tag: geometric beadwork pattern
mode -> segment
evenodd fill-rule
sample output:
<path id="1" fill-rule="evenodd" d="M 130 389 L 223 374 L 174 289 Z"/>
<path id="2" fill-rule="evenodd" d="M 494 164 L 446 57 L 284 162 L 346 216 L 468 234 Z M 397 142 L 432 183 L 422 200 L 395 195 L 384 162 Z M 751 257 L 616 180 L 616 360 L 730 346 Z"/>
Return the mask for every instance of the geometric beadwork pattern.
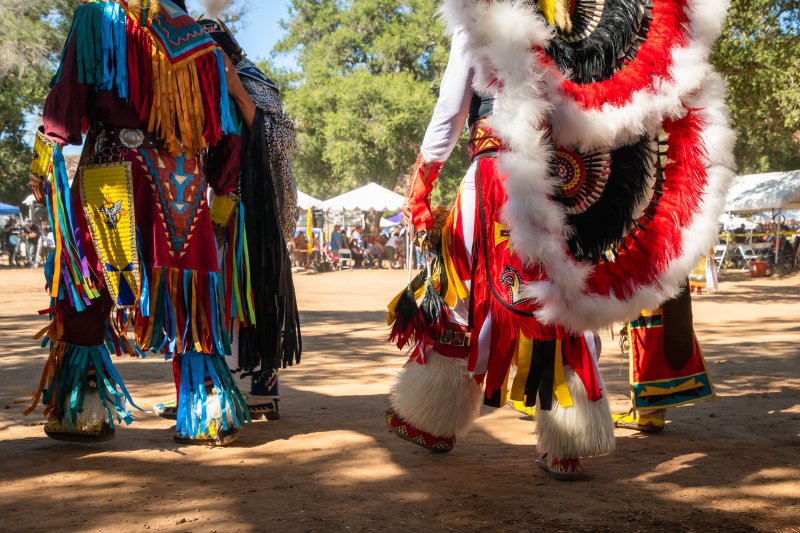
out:
<path id="1" fill-rule="evenodd" d="M 170 243 L 170 254 L 174 257 L 181 257 L 187 253 L 194 227 L 198 220 L 198 211 L 205 198 L 205 181 L 200 173 L 197 158 L 188 158 L 183 154 L 175 158 L 170 156 L 162 157 L 157 150 L 140 150 L 141 158 L 148 168 L 148 177 L 159 204 L 159 214 L 166 240 Z"/>
<path id="2" fill-rule="evenodd" d="M 180 8 L 168 0 L 161 0 L 159 13 L 152 18 L 150 27 L 154 40 L 159 43 L 168 60 L 173 64 L 188 60 L 214 49 L 215 45 L 210 36 L 204 32 L 202 28 L 196 21 Z"/>
<path id="3" fill-rule="evenodd" d="M 423 447 L 434 453 L 445 453 L 451 451 L 455 445 L 455 437 L 437 437 L 418 429 L 400 417 L 391 408 L 385 413 L 387 425 L 396 435 L 404 440 Z"/>

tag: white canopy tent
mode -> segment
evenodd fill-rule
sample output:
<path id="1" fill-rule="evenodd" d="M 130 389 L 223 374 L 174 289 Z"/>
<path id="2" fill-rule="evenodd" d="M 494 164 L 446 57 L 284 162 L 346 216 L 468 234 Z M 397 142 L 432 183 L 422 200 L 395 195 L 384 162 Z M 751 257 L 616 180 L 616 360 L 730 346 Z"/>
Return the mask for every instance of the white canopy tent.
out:
<path id="1" fill-rule="evenodd" d="M 312 197 L 309 195 L 299 190 L 297 192 L 297 199 L 298 207 L 302 210 L 308 210 L 308 209 L 321 207 L 322 201 Z"/>
<path id="2" fill-rule="evenodd" d="M 746 229 L 750 231 L 756 228 L 756 224 L 755 223 L 742 217 L 736 216 L 731 213 L 724 213 L 719 218 L 719 223 L 722 224 L 725 230 L 731 230 L 736 229 L 744 225 Z"/>
<path id="3" fill-rule="evenodd" d="M 739 176 L 734 180 L 727 197 L 726 211 L 734 213 L 752 213 L 783 210 L 800 209 L 800 170 L 786 172 L 775 172 L 771 173 Z"/>
<path id="4" fill-rule="evenodd" d="M 322 202 L 322 208 L 326 211 L 351 211 L 356 210 L 367 211 L 371 210 L 380 211 L 396 211 L 400 209 L 405 201 L 404 197 L 373 182 L 366 185 L 333 198 Z"/>
<path id="5" fill-rule="evenodd" d="M 748 214 L 754 214 L 762 212 L 771 212 L 774 224 L 775 242 L 779 239 L 781 225 L 786 219 L 783 210 L 800 209 L 800 170 L 791 171 L 739 176 L 734 180 L 727 197 L 726 208 L 727 213 Z M 779 247 L 775 245 L 775 261 L 778 262 Z"/>

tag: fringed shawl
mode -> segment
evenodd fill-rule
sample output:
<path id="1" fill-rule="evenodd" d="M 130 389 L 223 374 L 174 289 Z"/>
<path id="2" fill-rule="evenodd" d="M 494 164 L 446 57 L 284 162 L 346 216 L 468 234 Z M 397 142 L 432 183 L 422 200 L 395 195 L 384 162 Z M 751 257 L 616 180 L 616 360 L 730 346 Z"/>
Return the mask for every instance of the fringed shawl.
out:
<path id="1" fill-rule="evenodd" d="M 235 130 L 230 108 L 223 59 L 214 42 L 188 14 L 169 0 L 115 0 L 101 1 L 91 0 L 77 9 L 62 59 L 66 56 L 66 48 L 75 43 L 77 60 L 78 82 L 91 85 L 97 90 L 111 90 L 133 107 L 149 130 L 163 140 L 170 152 L 176 155 L 183 151 L 190 153 L 215 144 L 222 136 Z M 51 84 L 59 83 L 61 72 L 60 67 Z"/>

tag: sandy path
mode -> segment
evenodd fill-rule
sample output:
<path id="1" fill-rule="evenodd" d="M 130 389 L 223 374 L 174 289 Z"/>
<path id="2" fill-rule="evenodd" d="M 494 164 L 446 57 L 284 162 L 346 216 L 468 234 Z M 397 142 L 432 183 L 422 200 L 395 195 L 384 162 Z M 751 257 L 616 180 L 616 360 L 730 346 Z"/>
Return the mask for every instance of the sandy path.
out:
<path id="1" fill-rule="evenodd" d="M 397 439 L 386 430 L 382 417 L 388 386 L 404 358 L 383 342 L 382 308 L 404 281 L 401 272 L 356 271 L 297 277 L 307 347 L 302 364 L 282 374 L 282 421 L 257 423 L 247 429 L 234 447 L 223 449 L 182 448 L 171 441 L 170 423 L 146 414 L 106 445 L 78 446 L 49 441 L 35 423 L 38 418 L 22 419 L 14 399 L 25 398 L 18 387 L 33 388 L 46 355 L 27 339 L 46 322 L 33 312 L 48 303 L 40 291 L 40 272 L 1 270 L 0 275 L 0 409 L 0 531 L 127 531 L 147 529 L 169 531 L 484 531 L 566 530 L 570 531 L 800 531 L 800 279 L 724 282 L 721 294 L 696 298 L 696 324 L 720 400 L 671 411 L 668 431 L 651 437 L 619 429 L 615 455 L 584 461 L 590 480 L 567 484 L 552 481 L 532 464 L 535 453 L 534 423 L 509 409 L 486 409 L 473 432 L 450 454 L 437 457 Z M 138 402 L 147 406 L 171 394 L 170 368 L 156 357 L 145 360 L 120 359 L 118 366 Z M 606 333 L 602 369 L 617 410 L 627 409 L 627 367 L 610 336 Z"/>

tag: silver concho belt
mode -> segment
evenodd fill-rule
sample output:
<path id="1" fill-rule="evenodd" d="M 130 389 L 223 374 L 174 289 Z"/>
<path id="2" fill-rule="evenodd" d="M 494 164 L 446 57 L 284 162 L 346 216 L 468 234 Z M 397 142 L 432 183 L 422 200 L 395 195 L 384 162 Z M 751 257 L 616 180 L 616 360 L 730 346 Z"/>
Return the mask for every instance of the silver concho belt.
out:
<path id="1" fill-rule="evenodd" d="M 152 149 L 159 149 L 163 147 L 163 143 L 153 135 L 140 129 L 130 128 L 115 128 L 107 127 L 102 129 L 98 135 L 96 146 L 98 151 L 106 148 L 118 146 L 134 150 L 139 148 Z"/>

